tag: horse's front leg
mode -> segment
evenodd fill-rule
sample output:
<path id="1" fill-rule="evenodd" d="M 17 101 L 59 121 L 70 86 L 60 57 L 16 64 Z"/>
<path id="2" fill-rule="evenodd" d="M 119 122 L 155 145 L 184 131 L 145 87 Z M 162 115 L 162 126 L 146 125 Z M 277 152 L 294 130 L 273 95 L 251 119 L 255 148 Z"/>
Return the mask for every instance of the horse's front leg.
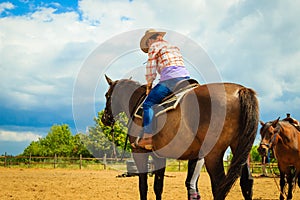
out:
<path id="1" fill-rule="evenodd" d="M 285 199 L 284 194 L 284 190 L 286 182 L 285 181 L 285 173 L 283 173 L 280 169 L 280 192 L 281 190 L 280 195 L 280 200 L 284 200 Z"/>
<path id="2" fill-rule="evenodd" d="M 188 200 L 197 200 L 201 199 L 199 190 L 198 189 L 198 181 L 200 174 L 200 172 L 202 168 L 204 163 L 204 159 L 202 157 L 201 159 L 197 159 L 189 160 L 188 163 L 188 168 L 187 177 L 185 183 L 187 190 L 188 196 Z"/>
<path id="3" fill-rule="evenodd" d="M 148 161 L 149 155 L 146 153 L 133 153 L 133 158 L 137 167 L 139 180 L 139 188 L 140 200 L 147 200 L 148 185 L 147 181 L 148 177 Z"/>
<path id="4" fill-rule="evenodd" d="M 298 181 L 298 187 L 300 187 L 300 172 L 297 172 L 298 175 L 296 176 Z"/>
<path id="5" fill-rule="evenodd" d="M 164 183 L 164 179 L 166 163 L 166 159 L 164 158 L 159 158 L 152 154 L 153 161 L 154 167 L 154 172 L 153 172 L 155 176 L 154 181 L 154 191 L 156 196 L 156 200 L 160 200 L 162 199 L 162 195 Z"/>
<path id="6" fill-rule="evenodd" d="M 293 194 L 293 190 L 295 182 L 296 175 L 295 173 L 295 169 L 290 169 L 290 175 L 289 173 L 287 177 L 288 187 L 288 194 L 287 199 L 290 200 L 292 199 Z"/>

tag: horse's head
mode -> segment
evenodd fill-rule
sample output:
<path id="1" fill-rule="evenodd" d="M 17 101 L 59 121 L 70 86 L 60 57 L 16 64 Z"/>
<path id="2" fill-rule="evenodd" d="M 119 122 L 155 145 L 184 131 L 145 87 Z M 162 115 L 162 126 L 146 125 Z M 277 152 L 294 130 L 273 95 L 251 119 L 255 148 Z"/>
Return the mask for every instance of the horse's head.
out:
<path id="1" fill-rule="evenodd" d="M 104 110 L 104 113 L 101 119 L 104 125 L 109 126 L 113 125 L 115 121 L 115 118 L 119 113 L 124 112 L 129 117 L 137 103 L 140 99 L 143 94 L 145 94 L 146 89 L 147 88 L 142 86 L 137 82 L 130 79 L 124 79 L 113 81 L 108 77 L 105 75 L 106 80 L 109 86 L 109 88 L 105 95 L 106 99 L 106 106 Z"/>
<path id="2" fill-rule="evenodd" d="M 106 99 L 106 106 L 104 110 L 104 114 L 102 116 L 101 120 L 103 124 L 107 126 L 111 126 L 113 125 L 115 121 L 114 116 L 112 110 L 112 104 L 113 92 L 116 85 L 118 81 L 113 81 L 108 77 L 105 75 L 106 80 L 109 86 L 109 88 L 105 95 Z"/>
<path id="3" fill-rule="evenodd" d="M 265 123 L 261 121 L 260 122 L 261 126 L 262 126 L 260 130 L 261 140 L 260 145 L 258 149 L 258 151 L 262 156 L 266 156 L 269 149 L 271 149 L 275 143 L 278 130 L 279 130 L 278 126 L 279 118 L 278 119 L 270 122 Z"/>

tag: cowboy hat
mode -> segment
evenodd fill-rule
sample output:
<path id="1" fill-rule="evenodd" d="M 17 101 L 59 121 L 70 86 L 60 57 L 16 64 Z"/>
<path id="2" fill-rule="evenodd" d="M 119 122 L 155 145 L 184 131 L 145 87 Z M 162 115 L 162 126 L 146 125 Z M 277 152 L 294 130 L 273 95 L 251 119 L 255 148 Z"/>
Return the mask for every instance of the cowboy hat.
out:
<path id="1" fill-rule="evenodd" d="M 148 53 L 149 48 L 146 43 L 147 43 L 147 40 L 153 36 L 153 35 L 158 34 L 162 36 L 162 37 L 167 33 L 165 32 L 156 31 L 155 29 L 150 29 L 146 31 L 144 36 L 142 38 L 140 42 L 140 47 L 143 52 Z"/>

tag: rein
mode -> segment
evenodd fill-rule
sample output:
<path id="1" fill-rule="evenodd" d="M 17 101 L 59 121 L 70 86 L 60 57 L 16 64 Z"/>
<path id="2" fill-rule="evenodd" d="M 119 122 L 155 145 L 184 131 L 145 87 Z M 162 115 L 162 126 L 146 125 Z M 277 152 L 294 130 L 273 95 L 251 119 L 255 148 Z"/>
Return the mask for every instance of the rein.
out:
<path id="1" fill-rule="evenodd" d="M 125 153 L 126 148 L 128 141 L 129 135 L 127 134 L 125 141 L 125 143 L 122 154 L 120 162 L 121 161 L 123 161 Z M 110 134 L 110 135 L 114 135 L 114 130 L 115 120 L 114 120 L 110 127 L 111 127 Z M 113 137 L 114 139 L 114 136 Z M 113 142 L 114 144 L 114 141 Z"/>
<path id="2" fill-rule="evenodd" d="M 276 180 L 276 175 L 274 171 L 274 168 L 270 166 L 272 165 L 269 163 L 268 162 L 268 166 L 272 174 L 272 176 L 278 190 L 282 196 L 286 197 L 286 194 L 281 191 L 280 188 L 280 187 L 277 181 Z"/>
<path id="3" fill-rule="evenodd" d="M 137 103 L 130 114 L 130 117 L 126 126 L 127 126 L 127 130 L 128 129 L 125 141 L 125 145 L 124 145 L 122 154 L 121 161 L 123 161 L 125 155 L 126 147 L 128 143 L 129 138 L 129 134 L 128 133 L 132 125 L 134 117 L 134 114 L 139 105 L 142 103 L 146 96 L 144 93 L 139 99 Z M 111 133 L 112 135 L 114 130 L 113 127 L 115 122 L 115 120 L 111 126 L 112 127 L 111 131 Z"/>
<path id="4" fill-rule="evenodd" d="M 115 145 L 114 134 L 114 126 L 115 122 L 114 120 L 111 126 L 110 125 L 111 129 L 110 133 L 112 136 L 113 142 L 112 140 L 113 146 L 113 151 L 115 152 L 113 152 L 116 157 Z"/>
<path id="5" fill-rule="evenodd" d="M 275 145 L 273 144 L 277 136 L 279 131 L 276 131 L 275 133 L 269 142 L 270 143 L 265 143 L 261 142 L 260 145 L 264 145 L 265 146 L 269 149 L 272 148 L 273 149 L 276 144 Z"/>

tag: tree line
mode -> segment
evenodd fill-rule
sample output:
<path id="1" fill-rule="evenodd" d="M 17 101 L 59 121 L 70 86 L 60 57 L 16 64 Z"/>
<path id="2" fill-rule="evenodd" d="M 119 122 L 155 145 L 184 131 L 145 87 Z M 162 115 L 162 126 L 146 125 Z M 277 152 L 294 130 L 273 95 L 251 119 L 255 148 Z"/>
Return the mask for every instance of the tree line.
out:
<path id="1" fill-rule="evenodd" d="M 81 155 L 85 157 L 102 157 L 105 155 L 108 157 L 119 157 L 122 152 L 122 148 L 125 143 L 127 132 L 127 126 L 126 128 L 127 119 L 124 114 L 120 114 L 114 126 L 114 131 L 112 135 L 111 127 L 106 126 L 101 122 L 101 118 L 103 114 L 102 110 L 94 119 L 95 124 L 91 127 L 89 127 L 87 133 L 80 133 L 72 134 L 71 130 L 68 124 L 56 125 L 58 124 L 53 125 L 50 130 L 46 136 L 30 143 L 28 147 L 26 147 L 21 155 L 24 156 L 54 156 L 54 155 L 66 157 L 77 157 Z M 127 144 L 126 151 L 126 155 L 128 156 L 131 147 Z"/>
<path id="2" fill-rule="evenodd" d="M 54 156 L 54 155 L 66 157 L 78 157 L 81 155 L 85 157 L 104 157 L 105 154 L 109 158 L 113 158 L 120 157 L 124 150 L 123 150 L 127 134 L 127 125 L 128 120 L 125 114 L 121 112 L 113 128 L 114 130 L 112 133 L 112 127 L 106 126 L 101 122 L 101 118 L 104 112 L 100 111 L 94 119 L 95 124 L 93 126 L 89 127 L 86 133 L 77 133 L 73 135 L 68 124 L 57 125 L 53 125 L 47 135 L 43 138 L 39 138 L 38 141 L 32 141 L 28 147 L 27 146 L 21 155 L 24 156 Z M 251 153 L 251 161 L 256 162 L 261 161 L 261 157 L 257 151 L 258 145 L 252 147 Z M 125 151 L 125 157 L 129 157 L 131 150 L 129 142 L 128 141 Z M 230 153 L 229 158 L 233 156 Z"/>

